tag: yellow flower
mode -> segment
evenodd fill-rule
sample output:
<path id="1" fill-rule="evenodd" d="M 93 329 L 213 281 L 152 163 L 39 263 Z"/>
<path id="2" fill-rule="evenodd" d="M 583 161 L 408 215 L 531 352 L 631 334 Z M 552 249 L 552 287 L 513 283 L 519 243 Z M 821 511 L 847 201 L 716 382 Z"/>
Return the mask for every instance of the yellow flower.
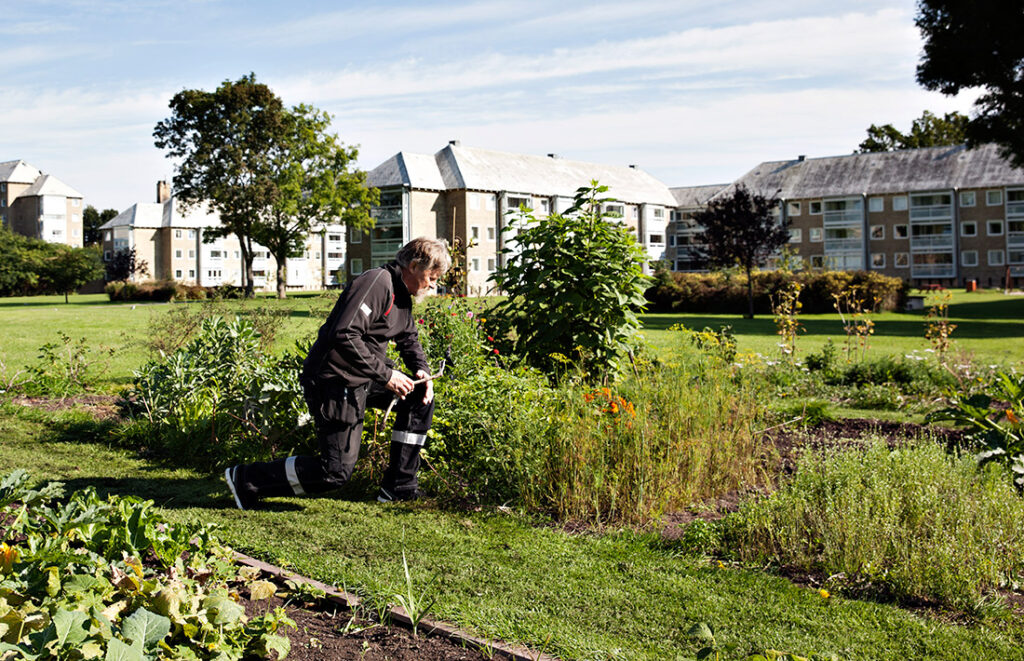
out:
<path id="1" fill-rule="evenodd" d="M 0 574 L 5 574 L 9 573 L 14 563 L 17 562 L 19 555 L 18 549 L 3 542 L 0 546 Z"/>
<path id="2" fill-rule="evenodd" d="M 827 599 L 831 596 L 828 590 L 824 589 L 819 589 L 818 592 L 822 598 Z"/>
<path id="3" fill-rule="evenodd" d="M 719 560 L 718 562 L 717 560 L 717 565 L 718 569 L 725 569 L 725 566 L 723 562 Z"/>

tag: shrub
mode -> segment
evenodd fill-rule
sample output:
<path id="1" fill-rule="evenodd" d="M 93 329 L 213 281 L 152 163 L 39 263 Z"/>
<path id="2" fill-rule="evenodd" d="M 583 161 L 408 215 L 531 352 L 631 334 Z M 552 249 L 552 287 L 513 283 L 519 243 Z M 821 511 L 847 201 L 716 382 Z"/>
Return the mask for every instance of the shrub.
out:
<path id="1" fill-rule="evenodd" d="M 1024 504 L 1011 487 L 1003 471 L 994 466 L 981 471 L 970 456 L 949 456 L 934 442 L 891 450 L 879 441 L 868 447 L 806 453 L 800 458 L 795 476 L 775 494 L 748 502 L 723 522 L 723 547 L 739 559 L 759 563 L 766 562 L 840 578 L 845 587 L 910 600 L 936 601 L 970 611 L 976 609 L 990 591 L 1019 579 L 1024 563 L 1018 551 L 1024 540 Z"/>
<path id="2" fill-rule="evenodd" d="M 105 287 L 105 292 L 111 301 L 167 302 L 177 297 L 179 285 L 170 279 L 161 281 L 150 281 L 139 283 L 120 281 L 109 282 Z"/>
<path id="3" fill-rule="evenodd" d="M 754 308 L 757 313 L 766 314 L 771 312 L 771 299 L 797 283 L 801 285 L 800 301 L 802 315 L 834 312 L 834 296 L 856 287 L 868 310 L 876 311 L 901 309 L 905 299 L 906 285 L 903 281 L 873 272 L 822 271 L 791 273 L 783 271 L 762 271 L 753 273 Z M 645 293 L 654 311 L 665 312 L 741 313 L 746 310 L 746 277 L 741 275 L 728 277 L 723 273 L 703 273 L 661 272 L 655 276 L 655 284 Z"/>
<path id="4" fill-rule="evenodd" d="M 266 460 L 276 455 L 312 449 L 312 427 L 298 381 L 299 354 L 288 354 L 279 359 L 266 354 L 261 348 L 259 333 L 249 320 L 238 318 L 228 323 L 218 316 L 202 321 L 195 337 L 172 354 L 155 358 L 135 373 L 133 383 L 127 392 L 127 411 L 134 422 L 122 429 L 121 434 L 130 443 L 164 455 L 187 458 L 189 464 L 204 467 L 230 462 Z"/>
<path id="5" fill-rule="evenodd" d="M 602 210 L 611 199 L 600 196 L 609 189 L 595 183 L 577 190 L 574 205 L 563 214 L 552 214 L 539 223 L 529 211 L 511 212 L 522 214 L 510 223 L 513 236 L 506 238 L 513 248 L 505 251 L 506 263 L 494 276 L 497 286 L 509 296 L 495 307 L 493 315 L 502 320 L 517 353 L 533 365 L 550 372 L 558 369 L 554 354 L 581 365 L 593 380 L 606 380 L 616 374 L 626 353 L 632 349 L 636 332 L 640 325 L 636 312 L 645 305 L 644 293 L 650 280 L 641 271 L 647 255 L 635 239 L 635 233 L 614 218 L 607 217 Z"/>

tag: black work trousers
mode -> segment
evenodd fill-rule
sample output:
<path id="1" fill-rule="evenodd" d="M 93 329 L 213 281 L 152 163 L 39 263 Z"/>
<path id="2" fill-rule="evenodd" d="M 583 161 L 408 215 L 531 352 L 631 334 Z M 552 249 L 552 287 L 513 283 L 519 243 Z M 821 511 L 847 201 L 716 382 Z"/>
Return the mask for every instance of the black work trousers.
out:
<path id="1" fill-rule="evenodd" d="M 340 487 L 350 478 L 359 454 L 365 407 L 387 410 L 395 395 L 377 382 L 352 388 L 329 382 L 304 384 L 305 398 L 316 427 L 320 451 L 320 457 L 293 456 L 273 461 L 242 466 L 239 476 L 247 491 L 257 498 L 316 494 Z M 432 422 L 434 402 L 423 404 L 427 384 L 419 384 L 414 391 L 394 405 L 396 416 L 391 439 L 389 464 L 384 474 L 381 487 L 396 497 L 416 490 L 420 455 Z"/>

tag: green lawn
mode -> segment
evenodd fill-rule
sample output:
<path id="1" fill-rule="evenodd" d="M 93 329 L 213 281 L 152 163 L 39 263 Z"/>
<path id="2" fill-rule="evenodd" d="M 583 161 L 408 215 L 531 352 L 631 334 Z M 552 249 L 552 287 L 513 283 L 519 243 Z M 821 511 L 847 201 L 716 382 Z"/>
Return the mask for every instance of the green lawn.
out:
<path id="1" fill-rule="evenodd" d="M 1018 620 L 992 619 L 970 625 L 954 625 L 948 617 L 840 597 L 823 598 L 818 592 L 754 570 L 726 567 L 686 553 L 655 535 L 612 530 L 604 534 L 568 534 L 505 512 L 443 512 L 429 506 L 383 506 L 371 501 L 353 502 L 322 498 L 279 500 L 268 511 L 240 512 L 234 508 L 220 478 L 150 463 L 104 444 L 105 430 L 82 416 L 52 416 L 0 404 L 0 474 L 16 467 L 29 467 L 36 478 L 64 480 L 72 490 L 94 485 L 101 493 L 133 494 L 156 500 L 173 518 L 217 523 L 222 538 L 239 549 L 341 587 L 385 600 L 402 586 L 402 550 L 406 551 L 415 584 L 424 586 L 436 575 L 434 615 L 484 635 L 521 642 L 567 659 L 691 659 L 700 646 L 684 634 L 697 621 L 712 622 L 722 642 L 738 645 L 733 657 L 767 647 L 805 653 L 831 651 L 846 659 L 945 659 L 978 658 L 1024 659 L 1024 629 Z"/>
<path id="2" fill-rule="evenodd" d="M 1024 361 L 1024 296 L 990 291 L 956 292 L 950 307 L 950 321 L 958 326 L 952 334 L 955 351 L 962 351 L 985 363 L 1010 365 Z M 696 330 L 731 325 L 737 338 L 739 352 L 759 352 L 767 357 L 779 355 L 777 330 L 771 315 L 762 315 L 750 320 L 737 315 L 651 314 L 643 316 L 645 338 L 657 352 L 670 350 L 674 343 L 673 333 L 666 329 L 677 323 Z M 875 333 L 869 340 L 869 354 L 906 354 L 914 351 L 923 352 L 931 347 L 924 336 L 926 311 L 878 313 L 869 317 L 875 322 Z M 799 356 L 819 350 L 830 337 L 841 352 L 847 337 L 838 314 L 800 315 L 804 331 L 798 337 L 797 346 Z"/>

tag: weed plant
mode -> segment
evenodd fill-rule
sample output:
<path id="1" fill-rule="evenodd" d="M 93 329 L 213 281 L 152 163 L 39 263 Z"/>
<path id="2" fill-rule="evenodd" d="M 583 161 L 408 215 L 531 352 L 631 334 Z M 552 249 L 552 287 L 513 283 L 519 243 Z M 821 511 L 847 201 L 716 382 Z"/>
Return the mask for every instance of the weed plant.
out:
<path id="1" fill-rule="evenodd" d="M 999 466 L 980 468 L 969 455 L 951 456 L 937 444 L 925 442 L 892 450 L 878 441 L 866 447 L 808 453 L 802 457 L 792 480 L 771 496 L 746 503 L 723 523 L 723 548 L 740 560 L 788 567 L 825 575 L 839 587 L 909 601 L 937 602 L 970 612 L 982 611 L 996 588 L 1015 584 L 1021 578 L 1024 562 L 1018 552 L 1024 542 L 1024 504 Z"/>

